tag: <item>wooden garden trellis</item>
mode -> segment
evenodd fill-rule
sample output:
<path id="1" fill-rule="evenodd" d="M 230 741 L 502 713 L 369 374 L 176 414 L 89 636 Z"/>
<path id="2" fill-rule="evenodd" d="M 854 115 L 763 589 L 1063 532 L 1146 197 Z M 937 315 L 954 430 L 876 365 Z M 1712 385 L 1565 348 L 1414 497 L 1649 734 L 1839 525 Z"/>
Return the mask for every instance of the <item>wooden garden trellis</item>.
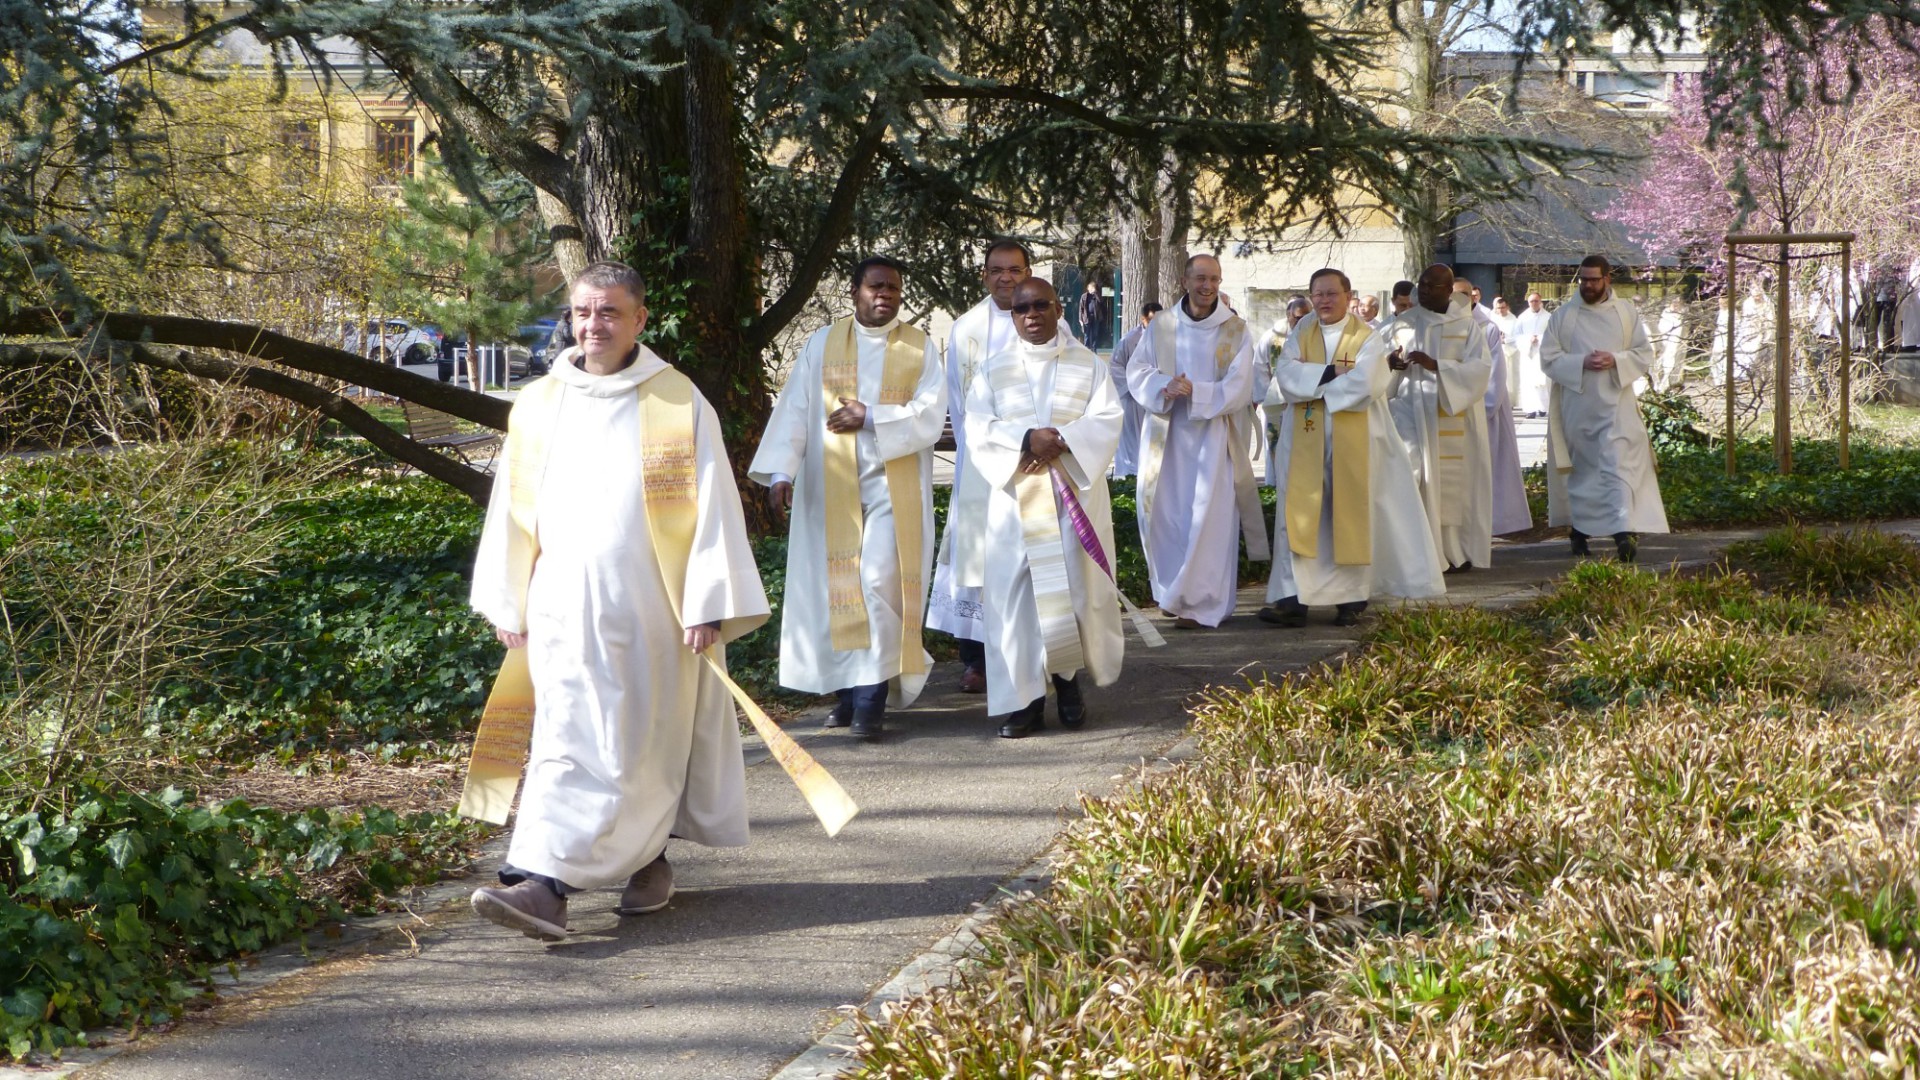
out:
<path id="1" fill-rule="evenodd" d="M 1736 474 L 1735 401 L 1739 297 L 1736 287 L 1738 248 L 1743 245 L 1777 245 L 1779 268 L 1776 291 L 1774 444 L 1778 471 L 1785 476 L 1792 471 L 1791 404 L 1790 262 L 1795 244 L 1838 244 L 1841 261 L 1838 331 L 1840 336 L 1840 382 L 1839 465 L 1843 469 L 1849 468 L 1852 267 L 1851 246 L 1856 234 L 1850 233 L 1734 233 L 1726 235 L 1728 317 L 1727 322 L 1726 433 L 1726 468 L 1729 478 Z M 1828 252 L 1822 252 L 1809 257 L 1824 257 Z"/>

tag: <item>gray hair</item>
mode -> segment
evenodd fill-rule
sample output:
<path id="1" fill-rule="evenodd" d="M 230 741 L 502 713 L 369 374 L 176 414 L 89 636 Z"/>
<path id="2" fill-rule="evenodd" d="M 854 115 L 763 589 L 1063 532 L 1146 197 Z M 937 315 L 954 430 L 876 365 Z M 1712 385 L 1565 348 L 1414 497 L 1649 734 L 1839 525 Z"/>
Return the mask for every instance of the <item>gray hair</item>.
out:
<path id="1" fill-rule="evenodd" d="M 583 285 L 599 289 L 624 288 L 644 307 L 646 300 L 646 286 L 639 272 L 627 264 L 616 261 L 600 261 L 589 264 L 574 281 L 570 290 Z"/>

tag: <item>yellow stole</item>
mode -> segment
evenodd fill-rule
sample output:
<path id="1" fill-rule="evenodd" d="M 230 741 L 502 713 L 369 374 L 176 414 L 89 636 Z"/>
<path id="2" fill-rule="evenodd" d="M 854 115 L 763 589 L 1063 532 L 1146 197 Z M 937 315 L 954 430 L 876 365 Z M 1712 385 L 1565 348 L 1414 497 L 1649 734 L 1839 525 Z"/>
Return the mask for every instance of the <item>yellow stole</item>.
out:
<path id="1" fill-rule="evenodd" d="M 1068 547 L 1087 560 L 1076 538 L 1069 540 L 1059 525 L 1057 499 L 1050 470 L 1039 474 L 1021 473 L 1014 478 L 1014 490 L 1019 506 L 1023 537 L 1046 654 L 1047 673 L 1069 675 L 1084 666 L 1084 652 L 1067 571 Z M 994 397 L 995 414 L 1005 421 L 1030 429 L 1037 426 L 1037 406 L 1025 364 L 1017 347 L 990 358 L 985 369 Z M 1062 347 L 1056 360 L 1050 424 L 1055 427 L 1081 418 L 1089 401 L 1095 378 L 1095 357 L 1083 348 Z M 1099 572 L 1089 558 L 1086 570 Z"/>
<path id="2" fill-rule="evenodd" d="M 842 652 L 868 649 L 871 642 L 861 570 L 864 524 L 855 433 L 824 431 L 824 502 L 831 648 Z M 902 624 L 900 654 L 901 674 L 920 674 L 926 670 L 921 628 L 926 590 L 922 572 L 922 510 L 925 490 L 918 455 L 908 455 L 885 462 L 885 476 L 892 511 L 900 576 Z M 926 334 L 902 321 L 888 337 L 878 405 L 905 405 L 913 399 L 925 366 Z M 824 418 L 839 407 L 839 398 L 858 399 L 858 351 L 852 317 L 833 323 L 825 342 L 822 366 Z"/>
<path id="3" fill-rule="evenodd" d="M 1370 565 L 1371 559 L 1370 419 L 1365 411 L 1342 411 L 1331 414 L 1333 445 L 1333 554 L 1337 565 Z M 1295 403 L 1285 510 L 1291 552 L 1303 558 L 1316 558 L 1324 492 L 1325 425 L 1329 415 L 1323 400 Z M 1372 331 L 1364 321 L 1349 315 L 1331 361 L 1345 373 Z M 1320 320 L 1312 318 L 1312 327 L 1303 336 L 1300 362 L 1323 368 L 1328 362 Z"/>
<path id="4" fill-rule="evenodd" d="M 1246 410 L 1238 410 L 1221 418 L 1227 423 L 1230 460 L 1242 532 L 1249 558 L 1258 562 L 1272 558 L 1257 483 L 1252 470 L 1249 446 L 1249 433 L 1240 428 Z M 1146 422 L 1147 447 L 1142 459 L 1136 491 L 1138 503 L 1145 517 L 1150 521 L 1157 496 L 1157 486 L 1169 424 L 1169 417 L 1149 409 Z M 1168 313 L 1154 319 L 1148 326 L 1154 337 L 1154 355 L 1159 372 L 1170 377 L 1177 374 L 1177 318 Z M 1216 379 L 1224 377 L 1247 336 L 1245 321 L 1235 314 L 1219 326 L 1216 339 Z"/>
<path id="5" fill-rule="evenodd" d="M 641 477 L 650 537 L 677 621 L 697 523 L 693 383 L 681 373 L 669 367 L 643 381 L 636 390 L 641 410 Z M 505 822 L 527 757 L 534 715 L 534 696 L 526 648 L 508 650 L 482 714 L 459 807 L 460 814 L 497 824 Z M 523 607 L 539 549 L 536 515 L 538 497 L 547 462 L 549 439 L 566 384 L 547 377 L 525 387 L 510 414 L 506 464 L 511 482 L 507 550 L 509 577 Z"/>

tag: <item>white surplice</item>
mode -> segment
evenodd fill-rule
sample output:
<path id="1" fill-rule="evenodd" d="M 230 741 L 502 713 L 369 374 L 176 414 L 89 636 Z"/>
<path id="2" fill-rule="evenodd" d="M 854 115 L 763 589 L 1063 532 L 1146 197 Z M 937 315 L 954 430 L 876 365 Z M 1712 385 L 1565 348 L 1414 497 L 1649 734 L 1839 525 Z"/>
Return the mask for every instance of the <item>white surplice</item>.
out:
<path id="1" fill-rule="evenodd" d="M 1599 305 L 1589 305 L 1576 296 L 1555 311 L 1542 345 L 1542 367 L 1554 383 L 1548 463 L 1550 526 L 1568 525 L 1588 535 L 1603 536 L 1620 532 L 1661 533 L 1669 531 L 1650 444 L 1631 385 L 1650 369 L 1653 348 L 1635 305 L 1610 293 Z M 1616 367 L 1603 371 L 1586 370 L 1585 357 L 1596 349 L 1614 354 Z"/>
<path id="2" fill-rule="evenodd" d="M 947 524 L 940 543 L 927 610 L 926 626 L 969 641 L 987 641 L 979 590 L 956 585 L 955 559 L 976 564 L 985 560 L 976 536 L 967 536 L 963 526 L 970 522 L 976 527 L 987 496 L 984 480 L 973 472 L 964 438 L 966 392 L 972 377 L 988 357 L 1017 341 L 1011 314 L 988 296 L 955 320 L 945 351 L 947 410 L 955 440 L 954 479 L 949 495 Z"/>
<path id="3" fill-rule="evenodd" d="M 911 456 L 918 464 L 922 545 L 922 582 L 930 569 L 935 549 L 931 496 L 932 447 L 942 433 L 947 383 L 931 337 L 913 399 L 902 405 L 878 405 L 888 336 L 895 324 L 874 328 L 855 323 L 859 400 L 866 404 L 869 423 L 855 435 L 863 516 L 861 568 L 869 631 L 869 646 L 860 650 L 834 650 L 830 635 L 824 487 L 824 443 L 827 415 L 840 405 L 823 402 L 822 363 L 829 326 L 811 334 L 780 393 L 749 471 L 753 481 L 770 486 L 778 476 L 792 479 L 793 495 L 782 618 L 779 680 L 783 686 L 823 695 L 856 686 L 890 682 L 889 704 L 910 705 L 925 684 L 925 674 L 902 676 L 900 575 L 892 506 L 885 474 L 886 461 Z"/>
<path id="4" fill-rule="evenodd" d="M 1451 567 L 1470 563 L 1483 568 L 1491 565 L 1492 510 L 1492 465 L 1484 400 L 1493 369 L 1483 329 L 1474 319 L 1472 304 L 1457 294 L 1446 313 L 1436 313 L 1418 305 L 1401 314 L 1383 334 L 1408 341 L 1407 352 L 1422 351 L 1439 360 L 1439 370 L 1433 373 L 1416 365 L 1395 373 L 1390 388 L 1390 409 L 1404 443 L 1442 559 Z M 1465 473 L 1457 524 L 1448 524 L 1449 512 L 1441 485 L 1442 464 L 1438 412 L 1463 413 Z M 1458 333 L 1464 321 L 1467 337 L 1463 354 L 1457 361 L 1441 358 L 1439 341 L 1443 332 Z"/>
<path id="5" fill-rule="evenodd" d="M 1484 400 L 1491 472 L 1492 532 L 1496 535 L 1529 530 L 1533 524 L 1526 496 L 1509 393 L 1508 359 L 1513 349 L 1507 338 L 1502 319 L 1484 307 L 1475 307 L 1475 320 L 1485 328 L 1492 367 Z"/>
<path id="6" fill-rule="evenodd" d="M 1269 487 L 1281 487 L 1285 480 L 1279 453 L 1274 446 L 1282 416 L 1287 410 L 1281 390 L 1273 379 L 1292 328 L 1286 325 L 1284 313 L 1282 319 L 1262 335 L 1255 349 L 1255 403 L 1253 423 L 1257 427 L 1256 438 L 1264 453 L 1263 484 Z M 1297 326 L 1313 320 L 1304 318 L 1293 324 Z"/>
<path id="7" fill-rule="evenodd" d="M 1322 385 L 1323 366 L 1300 362 L 1304 333 L 1322 333 L 1325 356 L 1334 357 L 1345 322 L 1327 326 L 1314 316 L 1300 320 L 1273 369 L 1276 387 L 1285 402 L 1276 449 L 1282 485 L 1277 502 L 1273 565 L 1267 593 L 1269 604 L 1293 595 L 1306 605 L 1333 605 L 1384 597 L 1421 598 L 1441 596 L 1445 591 L 1441 563 L 1404 447 L 1389 410 L 1387 393 L 1393 374 L 1385 359 L 1392 346 L 1390 335 L 1376 331 L 1362 347 L 1351 370 Z M 1333 422 L 1324 423 L 1324 484 L 1316 557 L 1309 559 L 1291 553 L 1287 529 L 1285 480 L 1289 475 L 1296 412 L 1290 405 L 1321 399 L 1329 412 L 1365 412 L 1369 430 L 1369 492 L 1348 492 L 1335 490 Z M 1337 499 L 1353 497 L 1370 499 L 1372 560 L 1368 565 L 1340 565 L 1335 562 L 1332 510 Z"/>
<path id="8" fill-rule="evenodd" d="M 1529 308 L 1517 314 L 1514 328 L 1515 359 L 1518 369 L 1515 379 L 1518 389 L 1514 405 L 1526 414 L 1544 414 L 1547 409 L 1550 383 L 1540 368 L 1540 347 L 1551 313 L 1544 308 L 1536 313 Z"/>
<path id="9" fill-rule="evenodd" d="M 1140 324 L 1125 335 L 1112 352 L 1109 362 L 1110 382 L 1122 402 L 1123 416 L 1120 438 L 1114 454 L 1111 475 L 1115 478 L 1130 478 L 1137 475 L 1141 432 L 1145 412 L 1127 390 L 1126 369 L 1132 355 L 1136 351 L 1150 324 Z"/>
<path id="10" fill-rule="evenodd" d="M 708 846 L 743 846 L 748 837 L 742 754 L 733 701 L 715 674 L 686 647 L 648 531 L 640 468 L 641 419 L 636 387 L 668 366 L 644 347 L 635 363 L 614 375 L 589 375 L 563 354 L 548 377 L 566 384 L 548 440 L 548 456 L 535 506 L 539 553 L 522 603 L 509 573 L 508 540 L 513 473 L 504 466 L 497 471 L 475 568 L 471 603 L 500 629 L 526 633 L 536 706 L 530 753 L 507 861 L 512 867 L 586 889 L 619 883 L 663 852 L 669 833 Z M 719 623 L 725 640 L 760 624 L 769 613 L 717 418 L 704 399 L 698 399 L 695 432 L 698 521 L 683 594 L 685 624 Z"/>
<path id="11" fill-rule="evenodd" d="M 1241 524 L 1236 492 L 1230 417 L 1243 416 L 1250 402 L 1253 377 L 1252 334 L 1248 332 L 1223 375 L 1217 371 L 1215 352 L 1222 326 L 1236 315 L 1222 302 L 1204 319 L 1193 319 L 1183 299 L 1155 319 L 1175 319 L 1175 371 L 1191 380 L 1192 396 L 1170 402 L 1162 395 L 1171 380 L 1160 372 L 1155 352 L 1160 335 L 1149 330 L 1128 365 L 1128 390 L 1152 414 L 1166 416 L 1168 424 L 1152 516 L 1146 514 L 1146 499 L 1140 499 L 1140 530 L 1156 602 L 1164 612 L 1215 627 L 1230 615 L 1235 604 Z M 1153 451 L 1143 435 L 1142 459 Z"/>
<path id="12" fill-rule="evenodd" d="M 1030 428 L 1000 418 L 988 375 L 976 373 L 966 400 L 966 442 L 992 490 L 985 523 L 994 557 L 986 563 L 982 593 L 988 634 L 988 714 L 1009 715 L 1048 693 L 1047 656 L 1014 482 L 1018 477 L 1022 441 Z M 1062 334 L 1043 347 L 1017 340 L 1012 350 L 1024 367 L 1034 396 L 1036 427 L 1057 427 L 1070 450 L 1058 459 L 1111 565 L 1114 557 L 1110 498 L 1104 474 L 1120 437 L 1124 411 L 1104 362 L 1072 338 Z M 1120 674 L 1124 653 L 1119 599 L 1113 580 L 1084 552 L 1064 504 L 1055 502 L 1083 656 L 1083 667 L 1098 687 L 1111 684 Z M 1093 388 L 1084 411 L 1076 421 L 1056 425 L 1053 421 L 1055 374 L 1061 356 L 1079 355 L 1094 366 Z"/>

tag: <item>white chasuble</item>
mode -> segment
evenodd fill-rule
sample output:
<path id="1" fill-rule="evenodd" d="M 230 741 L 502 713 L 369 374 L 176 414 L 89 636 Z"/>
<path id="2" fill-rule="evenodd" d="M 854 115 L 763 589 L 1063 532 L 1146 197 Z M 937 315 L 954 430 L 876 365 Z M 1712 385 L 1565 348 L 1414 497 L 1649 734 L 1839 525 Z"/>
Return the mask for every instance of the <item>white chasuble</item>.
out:
<path id="1" fill-rule="evenodd" d="M 1124 651 L 1119 594 L 1110 576 L 1087 553 L 1056 484 L 1070 487 L 1110 567 L 1114 562 L 1110 499 L 1105 474 L 1120 436 L 1124 412 L 1103 361 L 1064 333 L 1043 347 L 1021 342 L 995 355 L 972 381 L 966 403 L 966 442 L 991 490 L 985 532 L 995 556 L 986 563 L 983 596 L 988 632 L 988 714 L 1009 714 L 1046 695 L 1052 674 L 1068 676 L 1084 668 L 1098 687 L 1111 684 L 1120 674 Z M 1070 449 L 1054 463 L 1059 475 L 1020 473 L 1021 445 L 1029 430 L 1056 427 Z"/>
<path id="2" fill-rule="evenodd" d="M 1431 372 L 1416 365 L 1395 373 L 1389 389 L 1391 412 L 1406 449 L 1441 557 L 1449 565 L 1491 566 L 1492 474 L 1484 399 L 1492 368 L 1484 333 L 1473 318 L 1471 303 L 1457 293 L 1447 313 L 1436 313 L 1418 305 L 1401 314 L 1385 331 L 1394 346 L 1435 357 L 1439 370 Z"/>
<path id="3" fill-rule="evenodd" d="M 1242 425 L 1250 403 L 1254 368 L 1251 337 L 1242 321 L 1222 302 L 1204 319 L 1192 318 L 1184 300 L 1156 316 L 1128 366 L 1128 391 L 1146 410 L 1137 501 L 1140 532 L 1156 601 L 1164 612 L 1216 627 L 1232 612 L 1236 598 L 1239 545 L 1244 535 L 1252 559 L 1270 558 L 1265 523 Z M 1185 375 L 1193 385 L 1190 397 L 1169 401 L 1163 393 L 1175 375 Z"/>
<path id="4" fill-rule="evenodd" d="M 977 580 L 985 563 L 984 522 L 988 486 L 973 467 L 964 439 L 966 395 L 972 379 L 990 356 L 1014 344 L 1016 336 L 1010 311 L 1000 309 L 990 296 L 956 318 L 945 352 L 948 415 L 955 440 L 954 477 L 950 494 L 946 525 L 938 550 L 926 626 L 966 640 L 987 641 L 979 588 L 959 584 L 960 579 Z"/>
<path id="5" fill-rule="evenodd" d="M 845 320 L 811 334 L 782 388 L 749 471 L 754 481 L 770 486 L 778 476 L 792 480 L 793 490 L 781 632 L 780 683 L 794 689 L 823 695 L 854 686 L 890 683 L 889 703 L 898 706 L 910 705 L 924 686 L 929 659 L 915 634 L 909 648 L 919 653 L 903 662 L 902 629 L 923 602 L 934 553 L 931 495 L 932 447 L 942 433 L 947 383 L 931 338 L 921 348 L 920 370 L 900 402 L 886 402 L 882 384 L 897 321 L 876 329 Z M 857 596 L 864 609 L 865 646 L 847 649 L 835 647 L 829 552 L 828 440 L 846 438 L 826 431 L 826 417 L 840 405 L 826 400 L 823 382 L 830 336 L 850 326 L 857 355 L 857 399 L 866 404 L 869 423 L 853 436 L 859 509 L 858 558 L 846 563 L 857 570 Z M 913 567 L 901 567 L 895 525 L 904 515 L 912 515 L 922 541 Z M 895 507 L 887 473 L 894 461 L 912 470 L 907 493 L 914 504 Z M 903 577 L 919 586 L 903 593 Z"/>
<path id="6" fill-rule="evenodd" d="M 1291 596 L 1308 605 L 1332 605 L 1384 597 L 1423 598 L 1444 595 L 1443 569 L 1404 447 L 1389 411 L 1387 393 L 1393 373 L 1385 360 L 1392 346 L 1390 334 L 1369 331 L 1357 353 L 1342 353 L 1341 339 L 1358 318 L 1328 327 L 1313 315 L 1299 322 L 1274 366 L 1276 387 L 1290 407 L 1282 415 L 1276 449 L 1280 477 L 1285 484 L 1294 472 L 1294 457 L 1302 423 L 1314 423 L 1320 434 L 1317 447 L 1323 495 L 1313 521 L 1317 540 L 1311 555 L 1300 555 L 1288 529 L 1288 508 L 1295 497 L 1290 485 L 1279 494 L 1274 540 L 1275 557 L 1266 597 L 1270 603 Z M 1337 468 L 1334 424 L 1327 422 L 1329 413 L 1362 417 L 1365 427 L 1366 479 L 1356 486 L 1349 472 Z M 1340 556 L 1335 533 L 1335 508 L 1343 498 L 1364 500 L 1370 510 L 1365 560 Z M 1321 357 L 1353 357 L 1332 380 L 1322 384 L 1324 364 L 1302 362 L 1307 334 L 1321 335 Z"/>
<path id="7" fill-rule="evenodd" d="M 1541 367 L 1552 383 L 1548 447 L 1549 526 L 1567 525 L 1589 535 L 1604 536 L 1619 532 L 1662 533 L 1669 531 L 1650 443 L 1631 384 L 1646 375 L 1654 356 L 1646 328 L 1632 302 L 1610 295 L 1602 304 L 1588 305 L 1575 296 L 1554 312 L 1542 341 Z M 1614 354 L 1616 367 L 1603 371 L 1586 370 L 1585 357 L 1596 349 Z"/>
<path id="8" fill-rule="evenodd" d="M 768 611 L 717 418 L 704 400 L 693 394 L 691 463 L 698 516 L 683 584 L 668 584 L 649 533 L 640 386 L 670 367 L 643 347 L 635 363 L 620 372 L 599 377 L 574 366 L 572 349 L 515 405 L 503 461 L 521 460 L 497 472 L 476 562 L 471 602 L 494 626 L 525 634 L 535 701 L 531 747 L 507 863 L 585 889 L 619 883 L 663 852 L 669 833 L 709 846 L 739 846 L 748 841 L 744 773 L 733 700 L 715 673 L 686 646 L 671 590 L 677 589 L 685 626 L 719 622 L 722 642 L 764 623 Z M 512 520 L 515 501 L 531 508 L 538 553 L 525 577 L 522 528 Z M 545 446 L 537 462 L 521 450 L 530 444 Z M 515 485 L 537 484 L 532 496 Z"/>
<path id="9" fill-rule="evenodd" d="M 1498 535 L 1528 530 L 1533 524 L 1526 496 L 1509 391 L 1510 362 L 1514 349 L 1508 337 L 1508 327 L 1516 321 L 1510 317 L 1504 320 L 1480 307 L 1475 308 L 1475 319 L 1486 331 L 1492 367 L 1484 404 L 1488 432 L 1492 501 L 1492 533 Z"/>

